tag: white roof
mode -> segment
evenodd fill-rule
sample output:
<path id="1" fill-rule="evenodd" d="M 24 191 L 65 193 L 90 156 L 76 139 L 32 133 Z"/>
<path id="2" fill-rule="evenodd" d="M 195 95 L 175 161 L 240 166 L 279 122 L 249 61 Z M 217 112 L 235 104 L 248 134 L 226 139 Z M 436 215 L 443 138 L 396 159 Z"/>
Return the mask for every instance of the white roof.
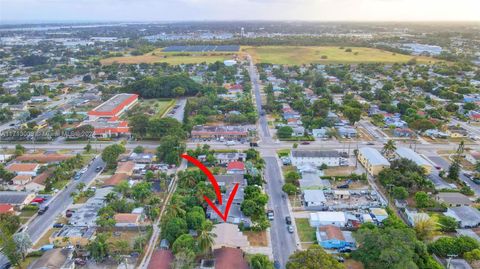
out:
<path id="1" fill-rule="evenodd" d="M 396 151 L 397 155 L 401 157 L 412 161 L 416 163 L 417 165 L 422 166 L 431 166 L 431 164 L 414 151 L 412 149 L 404 147 L 398 147 Z"/>
<path id="2" fill-rule="evenodd" d="M 319 203 L 322 202 L 326 202 L 326 199 L 323 190 L 304 190 L 304 200 L 307 202 L 315 202 Z"/>
<path id="3" fill-rule="evenodd" d="M 359 149 L 360 153 L 366 158 L 371 165 L 384 165 L 389 166 L 390 164 L 388 160 L 382 155 L 381 155 L 379 151 L 373 148 L 369 147 L 364 147 Z"/>
<path id="4" fill-rule="evenodd" d="M 329 211 L 319 211 L 321 212 L 310 213 L 310 218 L 312 221 L 319 222 L 346 222 L 345 212 Z"/>

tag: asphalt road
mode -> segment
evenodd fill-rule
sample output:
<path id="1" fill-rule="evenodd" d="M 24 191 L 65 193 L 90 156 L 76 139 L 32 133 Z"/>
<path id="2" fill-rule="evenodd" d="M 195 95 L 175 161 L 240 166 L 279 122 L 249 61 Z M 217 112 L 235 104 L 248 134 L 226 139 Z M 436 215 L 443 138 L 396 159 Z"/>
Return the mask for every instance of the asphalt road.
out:
<path id="1" fill-rule="evenodd" d="M 49 208 L 43 215 L 37 215 L 28 225 L 26 230 L 30 237 L 33 243 L 41 238 L 43 234 L 51 228 L 55 221 L 58 215 L 65 211 L 73 202 L 71 195 L 71 193 L 76 191 L 76 187 L 81 181 L 87 185 L 92 182 L 92 181 L 98 174 L 95 170 L 96 166 L 100 166 L 104 167 L 104 163 L 101 159 L 101 157 L 97 157 L 92 163 L 87 170 L 82 176 L 79 180 L 73 180 L 68 184 L 66 189 L 62 190 L 56 195 L 52 198 L 48 204 Z"/>
<path id="2" fill-rule="evenodd" d="M 274 219 L 271 223 L 270 232 L 274 260 L 280 262 L 281 268 L 285 268 L 287 262 L 289 257 L 297 249 L 294 234 L 288 233 L 285 217 L 290 215 L 288 207 L 288 200 L 282 197 L 283 192 L 282 190 L 283 182 L 281 174 L 281 169 L 276 157 L 269 152 L 269 156 L 265 156 L 266 151 L 264 147 L 268 145 L 275 147 L 271 137 L 266 116 L 259 115 L 260 135 L 262 143 L 259 150 L 266 163 L 265 174 L 265 178 L 267 182 L 266 191 L 269 196 L 269 208 L 274 210 Z M 250 58 L 250 68 L 249 70 L 255 96 L 257 111 L 263 111 L 260 90 L 258 73 L 253 65 L 253 63 Z"/>
<path id="3" fill-rule="evenodd" d="M 282 197 L 283 191 L 282 192 L 283 181 L 280 172 L 280 168 L 278 163 L 276 157 L 263 157 L 266 163 L 265 174 L 267 182 L 266 190 L 269 196 L 269 209 L 274 209 L 274 219 L 271 223 L 270 233 L 271 237 L 273 254 L 275 260 L 279 262 L 282 268 L 284 269 L 290 255 L 297 249 L 294 235 L 288 232 L 285 217 L 290 216 L 287 203 L 287 199 Z"/>

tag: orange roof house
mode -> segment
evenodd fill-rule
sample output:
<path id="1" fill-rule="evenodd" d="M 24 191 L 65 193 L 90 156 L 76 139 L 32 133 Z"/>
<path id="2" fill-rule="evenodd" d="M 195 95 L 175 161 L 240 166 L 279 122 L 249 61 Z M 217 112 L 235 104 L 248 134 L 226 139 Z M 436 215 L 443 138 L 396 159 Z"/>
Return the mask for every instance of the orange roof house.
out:
<path id="1" fill-rule="evenodd" d="M 117 166 L 116 172 L 114 173 L 122 173 L 126 174 L 130 176 L 133 174 L 133 171 L 135 167 L 135 163 L 132 161 L 128 161 L 126 162 L 119 162 Z"/>
<path id="2" fill-rule="evenodd" d="M 15 212 L 13 206 L 9 204 L 0 204 L 0 214 L 4 214 L 13 213 Z"/>
<path id="3" fill-rule="evenodd" d="M 52 154 L 25 154 L 20 156 L 15 159 L 15 161 L 20 162 L 30 162 L 47 163 L 51 163 L 64 161 L 73 157 L 72 155 L 60 154 L 54 153 Z"/>
<path id="4" fill-rule="evenodd" d="M 14 163 L 7 166 L 6 169 L 8 171 L 19 174 L 25 174 L 36 175 L 36 173 L 40 166 L 38 165 L 40 164 L 32 163 Z"/>
<path id="5" fill-rule="evenodd" d="M 153 252 L 152 256 L 148 265 L 147 269 L 171 269 L 171 264 L 173 263 L 174 257 L 173 253 L 169 250 L 160 249 Z"/>
<path id="6" fill-rule="evenodd" d="M 127 180 L 129 176 L 127 174 L 123 173 L 117 173 L 111 176 L 111 177 L 104 181 L 103 185 L 106 186 L 115 186 L 121 183 L 122 182 Z"/>

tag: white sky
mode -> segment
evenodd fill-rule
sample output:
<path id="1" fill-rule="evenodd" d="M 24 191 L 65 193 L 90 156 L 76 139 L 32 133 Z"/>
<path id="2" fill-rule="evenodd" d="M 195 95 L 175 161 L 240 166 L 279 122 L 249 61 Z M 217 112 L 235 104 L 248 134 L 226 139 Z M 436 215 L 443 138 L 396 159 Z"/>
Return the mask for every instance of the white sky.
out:
<path id="1" fill-rule="evenodd" d="M 310 20 L 333 21 L 480 21 L 480 0 L 0 0 L 0 22 L 23 21 L 74 21 L 78 20 L 101 21 L 154 21 L 177 20 Z"/>

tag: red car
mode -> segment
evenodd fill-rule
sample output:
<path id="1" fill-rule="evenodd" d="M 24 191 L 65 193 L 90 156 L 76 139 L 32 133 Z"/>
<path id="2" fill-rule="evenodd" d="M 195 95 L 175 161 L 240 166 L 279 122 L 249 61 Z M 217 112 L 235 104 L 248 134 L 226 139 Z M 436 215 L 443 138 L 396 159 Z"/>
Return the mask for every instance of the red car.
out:
<path id="1" fill-rule="evenodd" d="M 42 203 L 46 200 L 45 199 L 40 197 L 37 197 L 33 199 L 32 202 L 33 204 L 33 202 L 38 203 Z"/>

